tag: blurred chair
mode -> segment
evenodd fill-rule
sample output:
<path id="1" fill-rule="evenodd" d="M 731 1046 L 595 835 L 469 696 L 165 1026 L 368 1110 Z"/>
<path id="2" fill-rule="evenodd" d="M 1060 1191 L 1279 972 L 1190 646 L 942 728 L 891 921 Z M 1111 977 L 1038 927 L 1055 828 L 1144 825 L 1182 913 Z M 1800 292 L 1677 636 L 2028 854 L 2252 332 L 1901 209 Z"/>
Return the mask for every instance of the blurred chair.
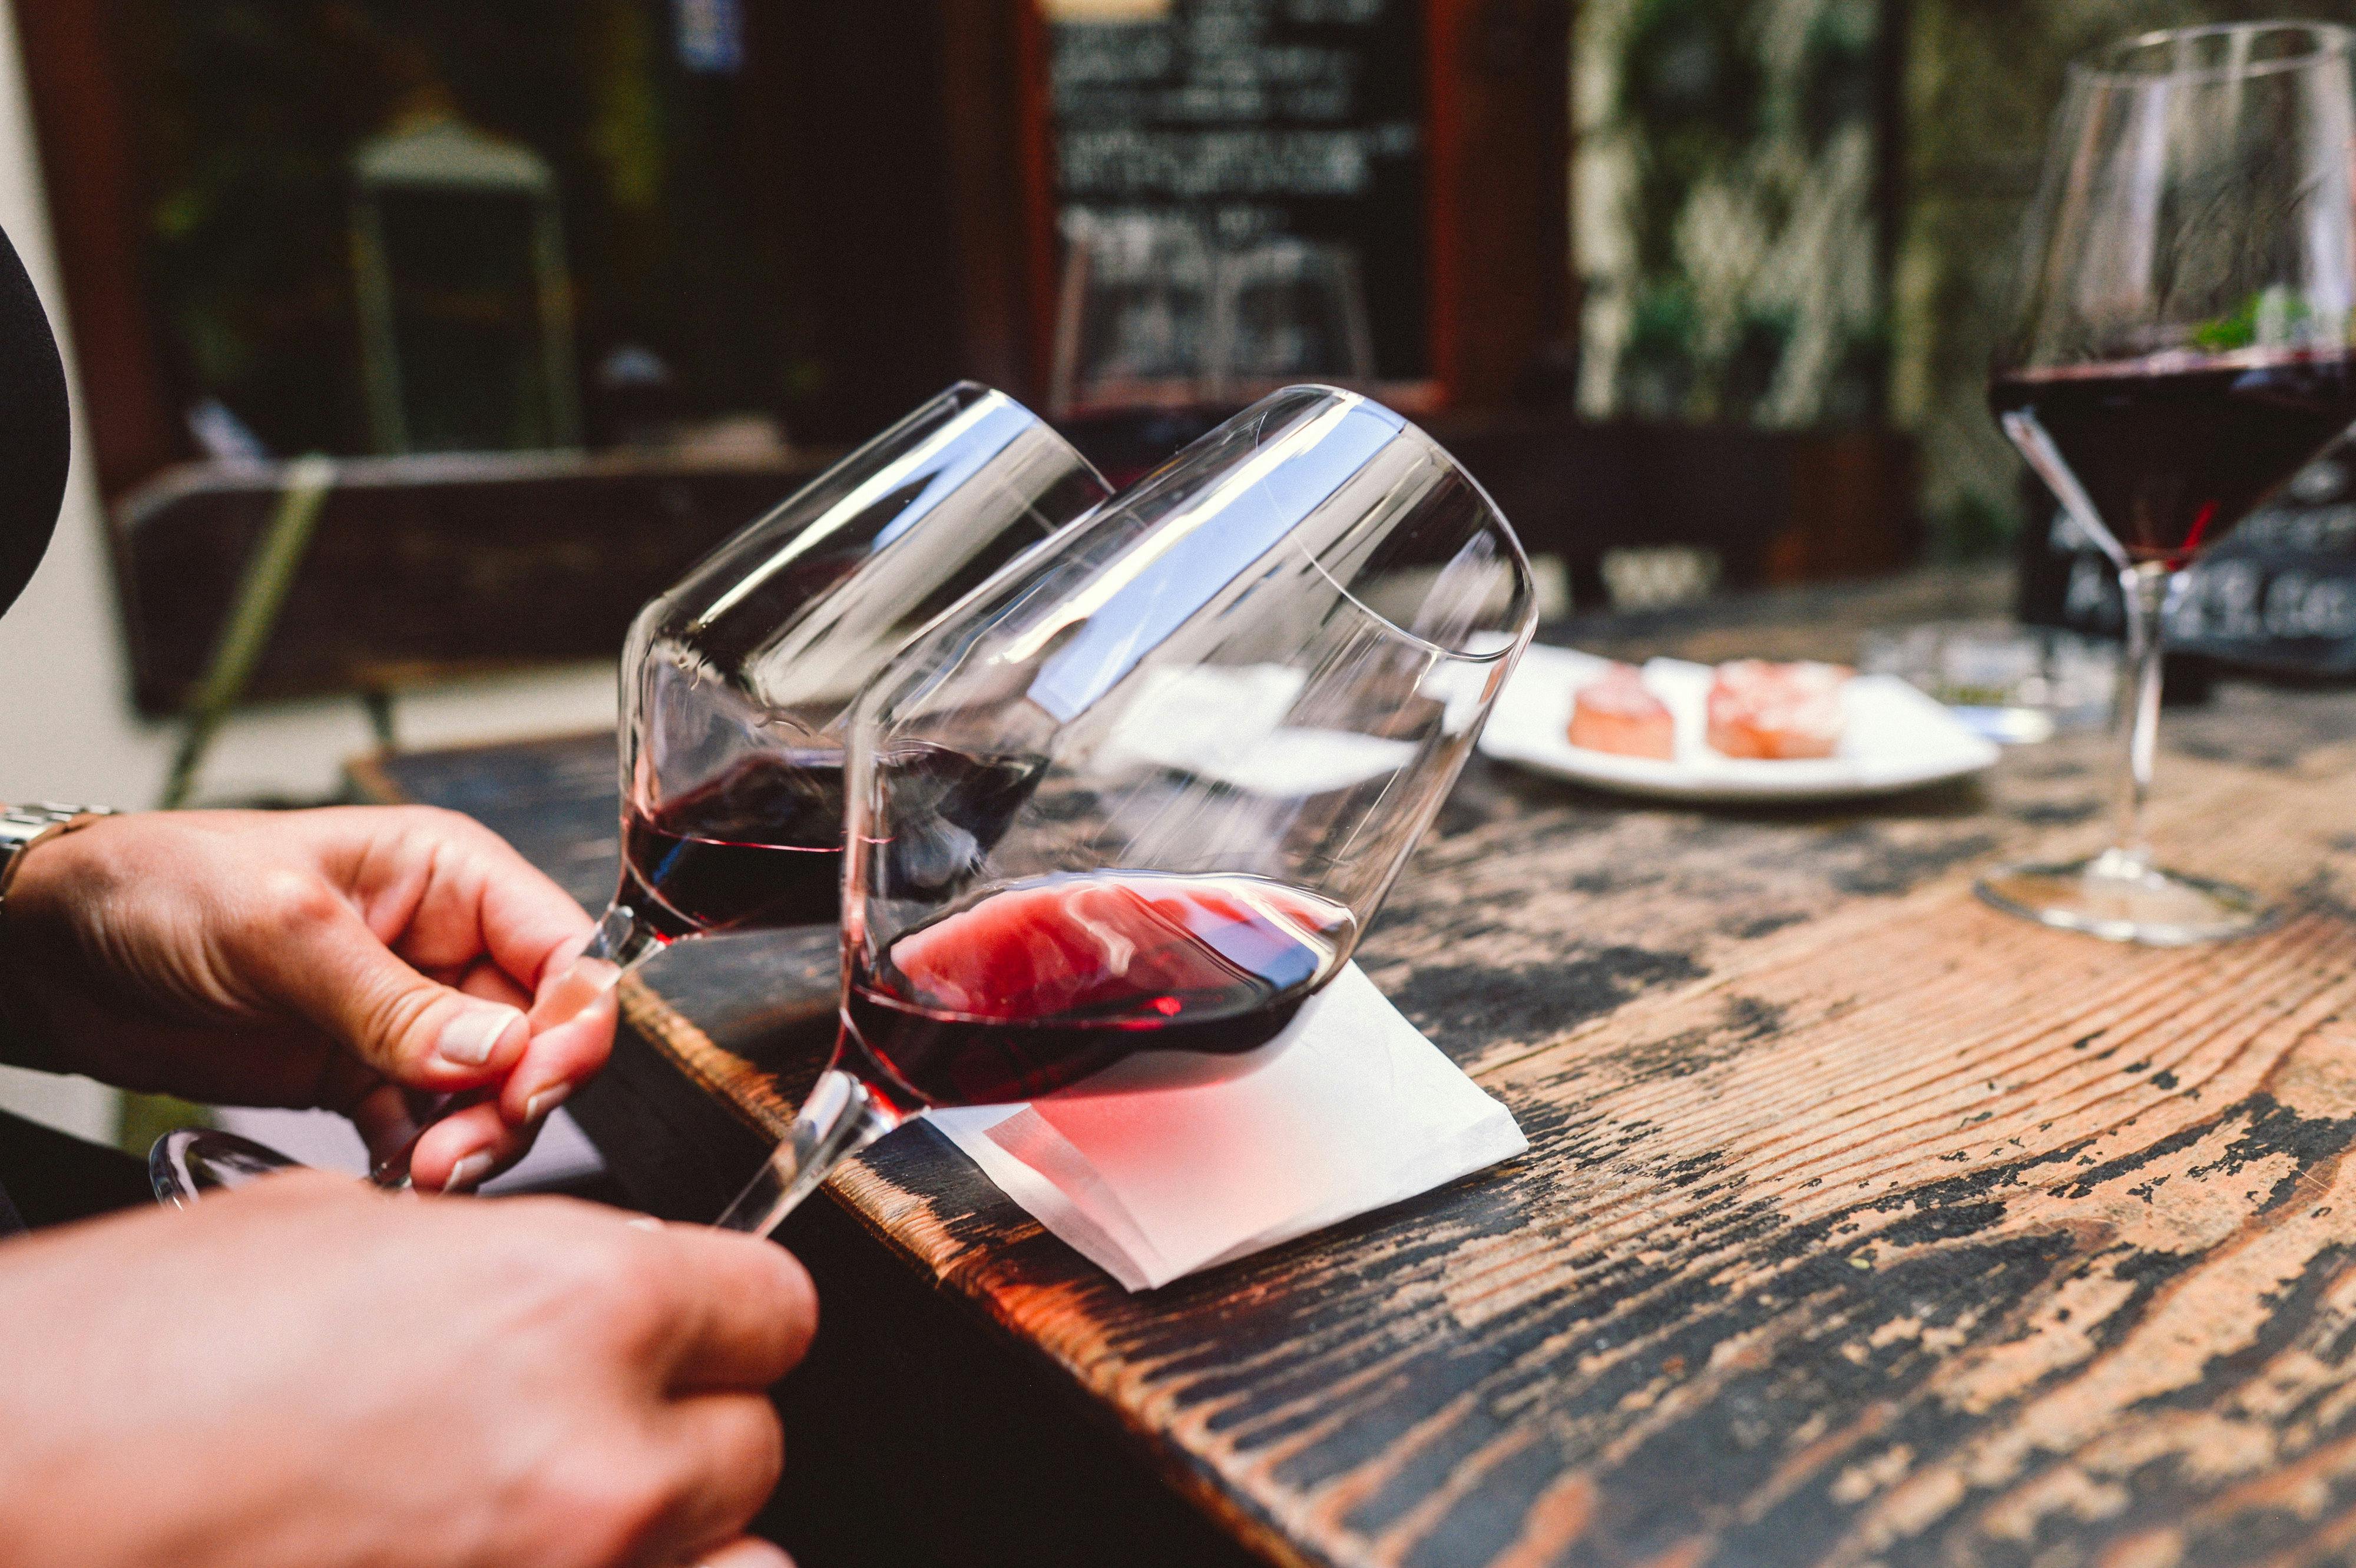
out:
<path id="1" fill-rule="evenodd" d="M 371 445 L 380 453 L 575 447 L 582 442 L 569 281 L 556 182 L 549 164 L 535 152 L 444 118 L 364 142 L 354 155 L 353 254 Z"/>
<path id="2" fill-rule="evenodd" d="M 611 659 L 637 609 L 727 535 L 816 474 L 834 454 L 747 447 L 743 449 L 455 455 L 192 465 L 166 471 L 125 498 L 112 513 L 112 553 L 139 708 L 151 716 L 188 722 L 175 788 L 187 794 L 213 730 L 241 704 L 299 697 L 357 696 L 369 704 L 380 742 L 389 738 L 391 694 L 466 676 Z"/>
<path id="3" fill-rule="evenodd" d="M 1708 591 L 1873 575 L 1918 561 L 1923 534 L 1915 504 L 1913 442 L 1903 433 L 1879 430 L 1784 431 L 1633 420 L 1590 423 L 1567 412 L 1444 416 L 1428 421 L 1430 429 L 1489 491 L 1533 554 L 1558 554 L 1569 569 L 1572 596 L 1580 604 L 1665 607 Z"/>
<path id="4" fill-rule="evenodd" d="M 1665 608 L 1707 598 L 1717 587 L 1724 564 L 1716 550 L 1695 545 L 1660 545 L 1649 547 L 1625 547 L 1604 550 L 1600 558 L 1600 570 L 1612 608 L 1618 611 Z"/>

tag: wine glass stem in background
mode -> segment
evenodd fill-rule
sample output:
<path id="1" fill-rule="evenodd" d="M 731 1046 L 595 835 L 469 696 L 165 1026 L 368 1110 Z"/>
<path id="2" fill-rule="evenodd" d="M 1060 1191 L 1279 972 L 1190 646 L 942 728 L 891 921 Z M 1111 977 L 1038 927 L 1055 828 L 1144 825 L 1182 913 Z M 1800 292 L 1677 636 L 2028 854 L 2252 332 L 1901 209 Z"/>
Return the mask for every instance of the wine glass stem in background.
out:
<path id="1" fill-rule="evenodd" d="M 765 1165 L 715 1223 L 718 1229 L 766 1236 L 824 1180 L 837 1164 L 894 1128 L 899 1119 L 878 1101 L 865 1084 L 849 1073 L 831 1069 L 821 1074 L 805 1101 L 791 1128 Z"/>
<path id="2" fill-rule="evenodd" d="M 2177 575 L 2161 563 L 2147 562 L 2127 565 L 2120 574 L 2126 624 L 2126 650 L 2121 670 L 2117 721 L 2123 745 L 2118 778 L 2115 844 L 2104 858 L 2107 868 L 2119 875 L 2137 876 L 2148 869 L 2150 857 L 2144 824 L 2145 808 L 2152 781 L 2162 687 L 2165 609 Z"/>

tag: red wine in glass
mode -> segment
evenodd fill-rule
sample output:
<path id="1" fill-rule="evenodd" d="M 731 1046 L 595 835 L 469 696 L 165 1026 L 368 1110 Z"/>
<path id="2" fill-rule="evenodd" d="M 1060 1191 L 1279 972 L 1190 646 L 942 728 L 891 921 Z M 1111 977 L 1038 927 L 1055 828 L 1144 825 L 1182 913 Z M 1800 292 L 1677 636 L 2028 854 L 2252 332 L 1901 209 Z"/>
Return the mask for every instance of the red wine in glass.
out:
<path id="1" fill-rule="evenodd" d="M 899 935 L 881 955 L 855 956 L 845 1004 L 849 1045 L 864 1055 L 874 1081 L 920 1105 L 991 1104 L 1035 1098 L 1148 1051 L 1227 1058 L 1249 1052 L 1279 1034 L 1354 946 L 1355 918 L 1343 904 L 1258 876 L 1111 870 L 1044 875 L 999 885 Z"/>
<path id="2" fill-rule="evenodd" d="M 667 942 L 701 932 L 835 924 L 839 918 L 842 843 L 842 755 L 838 749 L 782 749 L 745 756 L 706 782 L 648 809 L 634 803 L 626 814 L 620 902 L 631 904 Z M 917 786 L 932 790 L 931 811 L 905 830 L 910 843 L 887 850 L 906 858 L 938 857 L 950 875 L 994 844 L 1031 791 L 1043 764 L 1033 758 L 974 756 L 932 746 L 910 749 L 895 762 Z"/>
<path id="3" fill-rule="evenodd" d="M 838 918 L 841 847 L 842 758 L 840 750 L 784 752 L 746 757 L 716 777 L 649 810 L 633 804 L 624 819 L 622 900 L 638 910 L 667 941 L 702 931 L 830 924 Z"/>
<path id="4" fill-rule="evenodd" d="M 2356 418 L 2356 361 L 2344 354 L 2243 354 L 2185 362 L 2073 365 L 2014 371 L 1993 380 L 1988 399 L 1996 415 L 2026 411 L 2041 425 L 2119 545 L 2134 559 L 2179 566 L 2230 529 Z"/>

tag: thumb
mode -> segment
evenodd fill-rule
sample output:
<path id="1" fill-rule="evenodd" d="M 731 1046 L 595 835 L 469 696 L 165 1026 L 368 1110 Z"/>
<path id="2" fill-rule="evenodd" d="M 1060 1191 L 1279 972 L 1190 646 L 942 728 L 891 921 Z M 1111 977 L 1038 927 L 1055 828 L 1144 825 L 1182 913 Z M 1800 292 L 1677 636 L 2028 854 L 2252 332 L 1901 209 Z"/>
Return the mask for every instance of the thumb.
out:
<path id="1" fill-rule="evenodd" d="M 513 1065 L 529 1038 L 530 1027 L 520 1008 L 467 994 L 421 974 L 391 951 L 344 900 L 323 889 L 321 897 L 262 944 L 254 967 L 277 1000 L 336 1039 L 378 1073 L 406 1087 L 446 1090 L 488 1082 Z"/>

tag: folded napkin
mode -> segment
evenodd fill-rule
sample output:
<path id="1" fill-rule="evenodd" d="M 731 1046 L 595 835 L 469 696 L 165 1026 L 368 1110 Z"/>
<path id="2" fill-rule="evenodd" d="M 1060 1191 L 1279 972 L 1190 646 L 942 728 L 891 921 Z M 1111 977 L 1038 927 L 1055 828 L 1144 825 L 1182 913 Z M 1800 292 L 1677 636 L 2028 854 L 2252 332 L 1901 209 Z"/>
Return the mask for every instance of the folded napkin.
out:
<path id="1" fill-rule="evenodd" d="M 929 1120 L 1016 1202 L 1130 1291 L 1147 1290 L 1413 1196 L 1527 1150 L 1511 1115 L 1422 1036 L 1353 964 L 1338 974 L 1264 1050 L 1265 1064 L 1243 1078 L 1202 1085 L 1115 1093 L 1067 1091 L 1024 1105 L 930 1112 Z"/>

